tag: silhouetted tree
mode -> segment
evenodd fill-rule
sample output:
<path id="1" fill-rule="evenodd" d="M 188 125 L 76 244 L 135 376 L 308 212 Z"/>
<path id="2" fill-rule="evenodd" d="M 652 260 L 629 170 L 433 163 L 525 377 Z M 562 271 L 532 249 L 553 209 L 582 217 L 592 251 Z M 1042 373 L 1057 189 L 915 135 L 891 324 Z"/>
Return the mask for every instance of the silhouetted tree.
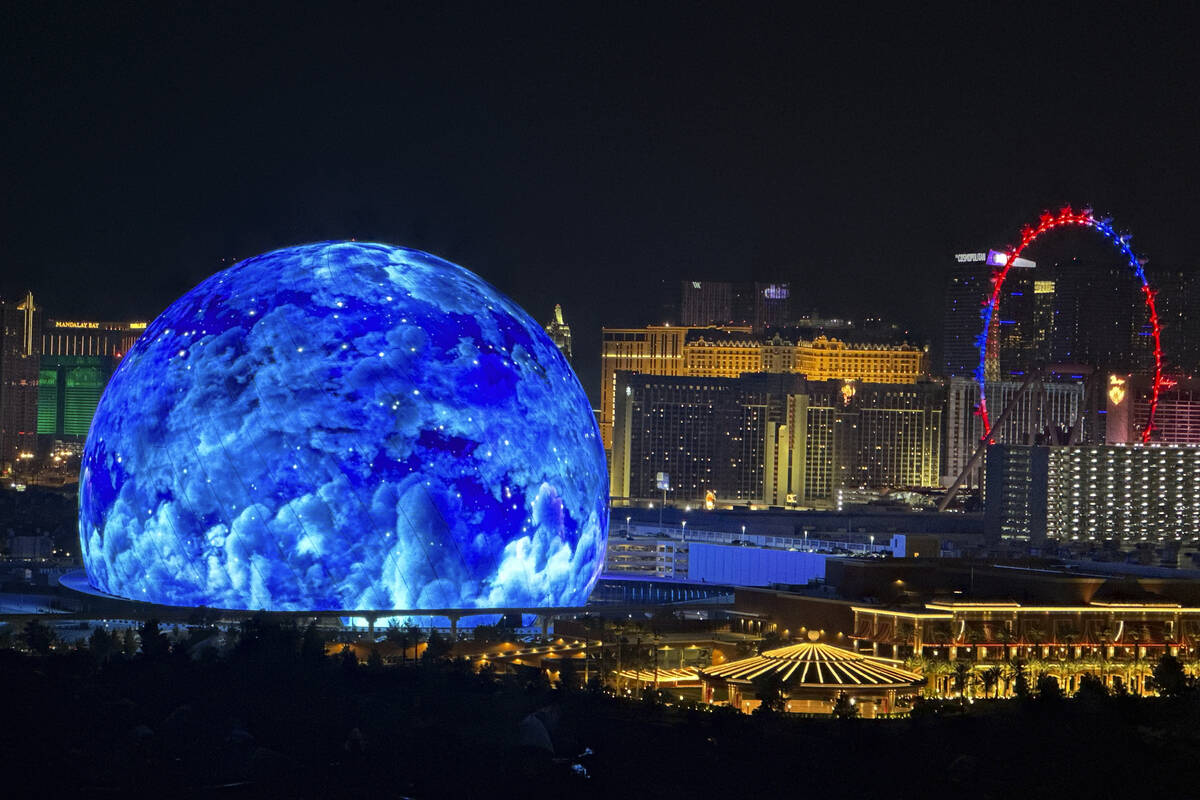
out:
<path id="1" fill-rule="evenodd" d="M 416 658 L 416 649 L 424 638 L 424 630 L 410 621 L 399 627 L 394 620 L 389 625 L 385 637 L 390 641 L 400 645 L 402 652 L 402 660 L 406 663 L 408 659 L 408 649 L 411 645 L 414 649 L 414 658 Z"/>
<path id="2" fill-rule="evenodd" d="M 1109 694 L 1108 688 L 1098 676 L 1088 673 L 1081 676 L 1075 695 L 1075 699 L 1086 701 L 1100 701 L 1108 698 Z"/>
<path id="3" fill-rule="evenodd" d="M 662 706 L 664 701 L 663 693 L 651 686 L 646 686 L 641 693 L 641 701 L 645 707 L 656 709 Z"/>
<path id="4" fill-rule="evenodd" d="M 132 628 L 126 628 L 121 635 L 121 652 L 125 657 L 130 658 L 136 654 L 139 646 L 137 636 Z"/>
<path id="5" fill-rule="evenodd" d="M 1056 677 L 1047 673 L 1043 673 L 1038 676 L 1036 683 L 1037 694 L 1039 700 L 1049 702 L 1055 702 L 1064 698 L 1064 694 Z"/>
<path id="6" fill-rule="evenodd" d="M 344 645 L 340 655 L 342 671 L 350 675 L 356 673 L 359 663 L 358 659 L 356 655 L 349 645 Z"/>
<path id="7" fill-rule="evenodd" d="M 1028 676 L 1026 666 L 1023 659 L 1018 658 L 1013 664 L 1013 676 L 1014 694 L 1020 698 L 1026 698 L 1030 696 L 1030 689 Z"/>
<path id="8" fill-rule="evenodd" d="M 378 672 L 382 671 L 383 665 L 383 661 L 377 647 L 372 646 L 367 659 L 366 665 L 369 670 L 373 672 Z"/>
<path id="9" fill-rule="evenodd" d="M 985 699 L 997 688 L 1001 678 L 1002 672 L 1000 666 L 993 666 L 982 671 L 980 676 L 984 689 L 984 695 Z"/>
<path id="10" fill-rule="evenodd" d="M 314 620 L 305 629 L 301 642 L 300 652 L 303 659 L 310 662 L 317 662 L 323 659 L 325 654 L 324 639 Z"/>
<path id="11" fill-rule="evenodd" d="M 786 699 L 784 693 L 785 685 L 780 675 L 774 671 L 769 671 L 752 679 L 752 684 L 760 704 L 754 713 L 771 714 L 782 712 L 786 710 Z"/>
<path id="12" fill-rule="evenodd" d="M 96 661 L 100 663 L 107 662 L 119 649 L 117 638 L 103 627 L 96 627 L 89 639 L 89 648 Z"/>
<path id="13" fill-rule="evenodd" d="M 968 688 L 971 685 L 973 676 L 971 667 L 969 663 L 962 661 L 957 661 L 954 666 L 954 687 L 960 698 L 966 698 Z"/>
<path id="14" fill-rule="evenodd" d="M 422 656 L 423 660 L 428 661 L 440 659 L 450 654 L 453 648 L 453 644 L 450 639 L 436 631 L 432 631 L 429 637 L 427 647 Z"/>
<path id="15" fill-rule="evenodd" d="M 854 718 L 858 716 L 858 707 L 844 691 L 838 695 L 831 714 L 836 718 L 845 719 Z"/>
<path id="16" fill-rule="evenodd" d="M 574 660 L 569 658 L 563 658 L 559 660 L 559 684 L 560 688 L 570 691 L 576 689 L 579 683 L 579 678 Z"/>
<path id="17" fill-rule="evenodd" d="M 759 655 L 764 651 L 775 649 L 783 646 L 783 641 L 780 633 L 776 628 L 763 633 L 762 638 L 757 644 L 756 648 Z"/>
<path id="18" fill-rule="evenodd" d="M 255 665 L 259 668 L 269 670 L 281 669 L 286 664 L 293 663 L 300 648 L 301 634 L 292 623 L 283 624 L 262 614 L 257 614 L 243 621 L 239 627 L 240 633 L 237 644 L 233 650 L 234 657 L 244 663 Z"/>
<path id="19" fill-rule="evenodd" d="M 29 620 L 24 627 L 21 638 L 26 647 L 35 653 L 42 655 L 49 654 L 55 641 L 54 631 L 48 626 L 36 620 Z"/>
<path id="20" fill-rule="evenodd" d="M 1195 691 L 1196 681 L 1188 675 L 1179 659 L 1169 654 L 1164 654 L 1152 670 L 1148 685 L 1163 697 L 1176 698 L 1188 695 Z"/>
<path id="21" fill-rule="evenodd" d="M 476 625 L 472 632 L 472 639 L 475 641 L 485 643 L 499 642 L 504 640 L 504 631 L 497 626 L 489 625 Z"/>
<path id="22" fill-rule="evenodd" d="M 160 659 L 169 654 L 170 645 L 166 635 L 159 630 L 159 622 L 155 619 L 149 619 L 144 622 L 139 631 L 141 643 L 141 651 L 144 657 L 150 660 Z"/>

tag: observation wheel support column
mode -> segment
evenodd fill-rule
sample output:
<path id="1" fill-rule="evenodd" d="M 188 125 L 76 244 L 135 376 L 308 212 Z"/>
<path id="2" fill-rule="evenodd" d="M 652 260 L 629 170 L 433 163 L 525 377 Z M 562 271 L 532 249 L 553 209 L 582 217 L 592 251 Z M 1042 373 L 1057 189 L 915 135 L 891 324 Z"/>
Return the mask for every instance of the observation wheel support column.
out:
<path id="1" fill-rule="evenodd" d="M 1035 380 L 1040 380 L 1042 376 L 1042 368 L 1038 367 L 1031 370 L 994 425 L 987 429 L 969 460 L 937 506 L 939 512 L 945 511 L 956 496 L 963 483 L 984 453 L 992 438 L 991 433 L 1004 425 L 1017 407 L 1023 397 Z"/>

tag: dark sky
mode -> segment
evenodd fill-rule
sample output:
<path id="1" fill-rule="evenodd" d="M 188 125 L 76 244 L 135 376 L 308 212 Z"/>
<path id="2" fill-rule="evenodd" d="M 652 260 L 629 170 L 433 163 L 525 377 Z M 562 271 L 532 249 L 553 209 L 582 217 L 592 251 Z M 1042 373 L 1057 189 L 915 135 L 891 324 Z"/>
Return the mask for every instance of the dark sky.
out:
<path id="1" fill-rule="evenodd" d="M 239 258 L 290 244 L 332 238 L 374 239 L 428 250 L 479 272 L 542 320 L 561 301 L 581 350 L 577 365 L 589 393 L 596 390 L 600 325 L 655 321 L 661 279 L 701 278 L 790 279 L 802 305 L 840 314 L 878 314 L 932 335 L 944 265 L 953 251 L 1003 245 L 1043 208 L 1086 203 L 1113 215 L 1156 266 L 1192 267 L 1199 234 L 1191 220 L 1200 204 L 1200 76 L 1193 19 L 1159 13 L 1155 4 L 1083 5 L 1055 12 L 1038 5 L 958 3 L 951 12 L 911 2 L 834 17 L 814 3 L 749 4 L 416 4 L 89 3 L 78 6 L 33 2 L 8 6 L 0 48 L 3 268 L 0 288 L 9 296 L 30 287 L 51 316 L 151 317 L 202 278 Z"/>

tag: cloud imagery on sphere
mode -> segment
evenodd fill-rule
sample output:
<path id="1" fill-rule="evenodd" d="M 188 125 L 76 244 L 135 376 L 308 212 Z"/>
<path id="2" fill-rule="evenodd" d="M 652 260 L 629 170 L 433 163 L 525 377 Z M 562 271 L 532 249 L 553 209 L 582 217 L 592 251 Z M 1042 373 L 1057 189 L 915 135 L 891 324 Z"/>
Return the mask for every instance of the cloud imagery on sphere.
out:
<path id="1" fill-rule="evenodd" d="M 572 370 L 538 324 L 511 301 L 472 273 L 428 254 L 377 244 L 334 242 L 285 249 L 247 260 L 204 281 L 155 320 L 118 368 L 105 392 L 88 438 L 82 471 L 80 525 L 84 561 L 92 584 L 104 592 L 140 600 L 235 609 L 334 610 L 484 608 L 582 605 L 603 562 L 607 528 L 607 472 L 594 415 Z"/>

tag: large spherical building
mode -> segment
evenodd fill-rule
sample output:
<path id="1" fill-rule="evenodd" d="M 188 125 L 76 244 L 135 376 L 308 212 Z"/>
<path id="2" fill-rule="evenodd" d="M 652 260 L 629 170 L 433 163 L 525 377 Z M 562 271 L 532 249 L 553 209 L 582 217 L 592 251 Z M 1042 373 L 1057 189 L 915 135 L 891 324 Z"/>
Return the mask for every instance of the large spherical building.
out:
<path id="1" fill-rule="evenodd" d="M 97 411 L 86 445 L 80 488 L 80 529 L 84 561 L 92 587 L 113 595 L 159 603 L 234 609 L 305 610 L 459 609 L 575 606 L 585 602 L 603 561 L 607 528 L 607 474 L 595 418 L 574 373 L 540 326 L 508 298 L 469 271 L 425 253 L 378 244 L 331 242 L 284 249 L 244 261 L 210 278 L 177 301 L 151 324 L 114 374 Z"/>

